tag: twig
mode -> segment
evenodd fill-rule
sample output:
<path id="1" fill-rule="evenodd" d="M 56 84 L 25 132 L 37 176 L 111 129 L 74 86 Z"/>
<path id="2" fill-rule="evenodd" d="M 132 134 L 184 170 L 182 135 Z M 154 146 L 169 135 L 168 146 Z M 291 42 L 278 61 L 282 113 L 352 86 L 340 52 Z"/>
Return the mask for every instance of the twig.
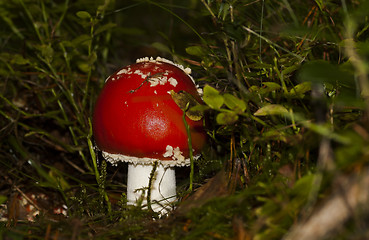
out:
<path id="1" fill-rule="evenodd" d="M 347 177 L 340 177 L 340 178 L 335 185 L 335 190 L 321 206 L 315 210 L 311 216 L 307 219 L 305 219 L 296 224 L 282 240 L 293 240 L 297 239 L 302 240 L 315 240 L 324 239 L 334 232 L 339 231 L 344 223 L 348 220 L 355 217 L 355 214 L 368 214 L 369 212 L 368 204 L 369 198 L 369 188 L 367 187 L 369 184 L 369 168 L 367 168 L 360 174 L 354 173 Z"/>
<path id="2" fill-rule="evenodd" d="M 28 202 L 39 211 L 42 211 L 42 209 L 31 199 L 20 189 L 16 186 L 13 186 L 16 190 L 18 192 L 22 195 L 23 198 L 27 200 L 27 202 Z"/>

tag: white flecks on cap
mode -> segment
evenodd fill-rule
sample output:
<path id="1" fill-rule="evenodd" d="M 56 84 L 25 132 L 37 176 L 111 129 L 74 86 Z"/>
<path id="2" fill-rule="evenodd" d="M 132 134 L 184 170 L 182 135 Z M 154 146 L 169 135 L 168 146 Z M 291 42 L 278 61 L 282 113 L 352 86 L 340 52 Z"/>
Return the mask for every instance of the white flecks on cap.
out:
<path id="1" fill-rule="evenodd" d="M 140 58 L 136 60 L 136 63 L 144 62 L 148 62 L 149 60 L 149 58 L 147 57 L 142 57 L 144 58 Z"/>
<path id="2" fill-rule="evenodd" d="M 155 62 L 159 63 L 162 62 L 170 64 L 175 66 L 179 68 L 183 71 L 184 71 L 194 84 L 195 84 L 195 81 L 191 75 L 192 70 L 188 66 L 186 69 L 183 65 L 177 64 L 170 60 L 164 58 L 158 57 L 155 59 L 152 57 L 144 57 L 136 60 L 136 63 L 145 62 Z M 196 87 L 199 94 L 202 95 L 202 89 L 197 85 Z M 155 83 L 150 86 L 155 86 L 159 84 L 157 84 Z M 168 73 L 166 72 L 162 75 L 168 75 Z"/>
<path id="3" fill-rule="evenodd" d="M 152 87 L 156 86 L 160 84 L 161 85 L 163 85 L 167 83 L 168 79 L 166 76 L 162 77 L 158 76 L 159 77 L 152 77 L 147 80 L 150 82 L 150 87 Z"/>
<path id="4" fill-rule="evenodd" d="M 157 62 L 162 62 L 166 63 L 171 64 L 179 68 L 183 71 L 188 75 L 192 74 L 191 73 L 191 69 L 189 68 L 184 68 L 184 66 L 179 64 L 177 64 L 170 60 L 164 58 L 158 57 L 156 59 Z"/>
<path id="5" fill-rule="evenodd" d="M 192 71 L 189 67 L 186 68 L 182 65 L 175 63 L 172 61 L 164 58 L 158 57 L 155 59 L 153 59 L 153 57 L 144 57 L 136 60 L 136 63 L 147 62 L 156 62 L 160 63 L 161 62 L 170 64 L 175 66 L 179 68 L 187 74 L 191 79 L 194 83 L 195 83 L 193 78 L 190 75 Z"/>
<path id="6" fill-rule="evenodd" d="M 176 147 L 173 151 L 173 158 L 172 156 L 173 160 L 182 161 L 186 160 L 185 159 L 183 155 L 182 156 L 182 151 L 180 151 L 179 147 Z"/>
<path id="7" fill-rule="evenodd" d="M 131 68 L 129 66 L 128 69 L 124 68 L 122 69 L 118 72 L 117 73 L 116 75 L 127 74 L 132 74 Z"/>
<path id="8" fill-rule="evenodd" d="M 203 94 L 203 89 L 199 87 L 201 86 L 197 85 L 196 84 L 196 88 L 199 95 L 202 96 Z"/>
<path id="9" fill-rule="evenodd" d="M 147 77 L 147 75 L 143 73 L 143 72 L 138 69 L 136 70 L 135 70 L 134 74 L 136 74 L 140 76 L 141 76 L 142 79 L 146 79 Z"/>
<path id="10" fill-rule="evenodd" d="M 189 158 L 187 159 L 179 157 L 177 159 L 173 160 L 161 160 L 152 158 L 144 157 L 142 158 L 120 154 L 114 154 L 106 152 L 103 151 L 102 154 L 104 158 L 114 166 L 115 166 L 120 162 L 128 162 L 133 164 L 136 165 L 140 164 L 145 165 L 150 165 L 154 163 L 155 162 L 157 162 L 166 168 L 166 167 L 183 166 L 189 166 L 190 164 L 190 160 Z M 201 156 L 199 155 L 193 157 L 195 161 L 197 159 Z M 173 154 L 174 156 L 174 152 L 178 150 L 173 150 L 172 156 Z M 176 152 L 177 156 L 179 156 L 178 152 Z"/>
<path id="11" fill-rule="evenodd" d="M 169 145 L 166 146 L 166 151 L 163 155 L 163 157 L 171 157 L 173 154 L 173 147 Z"/>
<path id="12" fill-rule="evenodd" d="M 185 159 L 183 155 L 182 156 L 182 151 L 180 151 L 179 147 L 173 148 L 172 146 L 168 145 L 166 147 L 166 151 L 163 155 L 163 157 L 172 157 L 173 160 L 180 162 L 185 161 Z"/>
<path id="13" fill-rule="evenodd" d="M 160 81 L 160 79 L 158 78 L 149 78 L 150 86 L 150 87 L 154 87 L 158 85 L 159 85 Z"/>
<path id="14" fill-rule="evenodd" d="M 178 82 L 175 78 L 172 77 L 171 76 L 168 80 L 170 84 L 174 86 L 175 88 L 177 86 Z"/>

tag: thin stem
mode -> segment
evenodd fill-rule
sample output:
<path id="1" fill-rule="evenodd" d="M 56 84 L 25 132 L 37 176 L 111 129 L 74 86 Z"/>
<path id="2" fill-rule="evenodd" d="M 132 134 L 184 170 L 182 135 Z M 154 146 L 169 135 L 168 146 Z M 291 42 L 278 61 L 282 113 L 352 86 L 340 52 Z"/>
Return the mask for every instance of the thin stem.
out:
<path id="1" fill-rule="evenodd" d="M 151 192 L 153 181 L 155 178 L 155 173 L 158 165 L 158 161 L 156 161 L 153 166 L 152 171 L 151 170 L 149 181 L 147 193 L 147 206 L 150 211 L 153 211 L 151 204 Z"/>
<path id="2" fill-rule="evenodd" d="M 191 168 L 190 175 L 190 183 L 189 190 L 192 191 L 193 189 L 193 185 L 194 167 L 193 151 L 192 146 L 192 140 L 191 135 L 190 128 L 186 120 L 186 113 L 189 107 L 189 103 L 188 102 L 185 109 L 183 112 L 183 116 L 182 116 L 184 124 L 186 129 L 188 144 L 189 150 L 190 164 Z"/>
<path id="3" fill-rule="evenodd" d="M 98 171 L 97 162 L 97 160 L 93 145 L 91 140 L 92 134 L 92 124 L 90 119 L 89 118 L 89 123 L 90 129 L 89 133 L 87 137 L 87 140 L 90 153 L 92 160 L 94 173 L 97 181 L 99 184 L 100 179 L 100 175 Z M 90 168 L 90 167 L 88 164 L 87 166 Z"/>
<path id="4" fill-rule="evenodd" d="M 97 162 L 97 158 L 94 149 L 91 139 L 92 135 L 92 124 L 89 118 L 89 123 L 90 129 L 87 139 L 89 149 L 93 164 L 94 172 L 95 176 L 99 189 L 99 191 L 101 195 L 104 199 L 106 203 L 108 208 L 108 212 L 111 219 L 112 219 L 112 210 L 108 195 L 106 191 L 105 190 L 105 179 L 103 181 L 100 174 L 98 170 Z M 106 165 L 104 170 L 105 172 L 106 170 Z M 89 166 L 88 166 L 89 168 L 91 167 Z M 104 176 L 105 177 L 106 179 L 106 176 Z"/>
<path id="5" fill-rule="evenodd" d="M 276 48 L 280 49 L 285 52 L 295 57 L 301 62 L 305 59 L 304 58 L 300 56 L 277 44 L 273 42 L 267 38 L 258 33 L 257 33 L 248 27 L 244 26 L 242 26 L 243 29 L 256 36 L 263 40 L 272 46 Z M 277 52 L 276 52 L 277 54 L 279 53 Z"/>

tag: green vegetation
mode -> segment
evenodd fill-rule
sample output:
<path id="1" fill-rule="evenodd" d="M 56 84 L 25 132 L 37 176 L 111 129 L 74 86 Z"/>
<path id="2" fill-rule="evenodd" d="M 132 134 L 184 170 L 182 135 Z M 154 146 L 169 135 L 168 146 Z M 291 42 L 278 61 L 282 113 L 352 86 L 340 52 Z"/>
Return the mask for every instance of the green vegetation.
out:
<path id="1" fill-rule="evenodd" d="M 293 239 L 364 239 L 368 237 L 369 167 L 369 42 L 369 1 L 362 0 L 348 1 L 229 0 L 223 1 L 207 0 L 137 1 L 91 0 L 2 0 L 0 4 L 0 215 L 0 239 Z M 110 166 L 94 146 L 91 124 L 91 117 L 95 100 L 107 77 L 121 67 L 145 56 L 162 56 L 192 68 L 194 78 L 204 91 L 204 104 L 191 107 L 190 111 L 204 113 L 209 140 L 201 158 L 195 161 L 193 173 L 189 168 L 178 169 L 178 188 L 181 199 L 176 210 L 168 216 L 160 219 L 150 211 L 126 205 L 125 191 L 126 165 Z M 25 221 L 25 211 L 19 210 L 20 198 L 31 192 L 48 197 L 32 205 L 40 212 L 32 222 Z M 68 217 L 52 214 L 54 207 L 66 205 Z"/>

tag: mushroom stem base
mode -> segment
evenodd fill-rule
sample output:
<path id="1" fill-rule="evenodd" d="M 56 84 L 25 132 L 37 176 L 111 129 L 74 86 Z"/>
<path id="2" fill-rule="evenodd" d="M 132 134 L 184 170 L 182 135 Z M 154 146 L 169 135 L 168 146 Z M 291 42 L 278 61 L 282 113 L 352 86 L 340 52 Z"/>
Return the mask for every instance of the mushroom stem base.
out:
<path id="1" fill-rule="evenodd" d="M 151 196 L 150 201 L 152 209 L 156 212 L 164 213 L 168 212 L 171 208 L 171 203 L 175 200 L 176 196 L 176 186 L 175 171 L 173 167 L 164 167 L 162 164 L 158 164 L 153 178 L 150 187 L 149 187 L 150 177 L 153 169 L 153 165 L 136 165 L 129 163 L 128 167 L 127 196 L 128 204 L 135 205 L 142 200 L 142 205 L 147 205 L 147 195 L 148 189 L 150 189 Z"/>

